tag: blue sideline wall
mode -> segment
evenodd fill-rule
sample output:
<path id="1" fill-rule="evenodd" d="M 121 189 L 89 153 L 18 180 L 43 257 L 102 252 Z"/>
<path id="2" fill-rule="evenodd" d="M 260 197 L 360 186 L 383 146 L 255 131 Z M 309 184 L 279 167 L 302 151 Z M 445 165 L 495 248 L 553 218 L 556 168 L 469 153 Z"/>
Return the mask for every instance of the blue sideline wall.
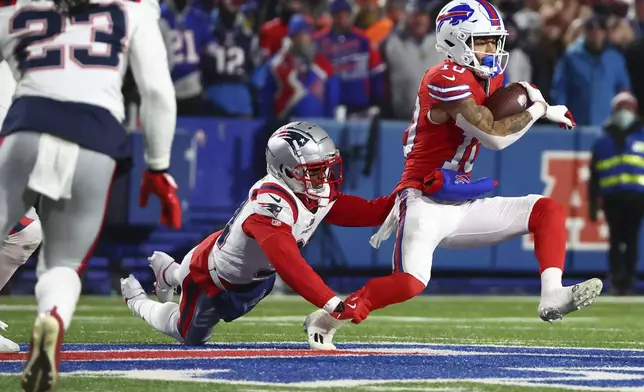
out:
<path id="1" fill-rule="evenodd" d="M 569 131 L 547 126 L 537 126 L 513 146 L 501 152 L 482 150 L 475 166 L 474 177 L 489 176 L 499 180 L 496 195 L 519 196 L 531 193 L 545 194 L 561 202 L 568 209 L 569 242 L 567 264 L 568 271 L 585 273 L 606 271 L 607 228 L 603 221 L 593 223 L 587 218 L 586 185 L 588 175 L 589 149 L 601 130 L 592 128 Z M 180 186 L 187 221 L 225 221 L 244 199 L 250 185 L 257 179 L 252 167 L 256 157 L 262 158 L 266 134 L 260 121 L 185 118 L 179 120 L 176 141 L 173 151 L 173 173 Z M 356 121 L 343 124 L 328 120 L 313 120 L 325 128 L 333 138 L 343 154 L 345 165 L 345 181 L 342 190 L 367 198 L 371 198 L 390 193 L 399 179 L 404 163 L 401 138 L 407 123 L 384 121 L 380 124 L 375 160 L 369 177 L 362 173 L 365 163 L 365 146 L 369 136 L 369 121 Z M 351 229 L 334 227 L 319 231 L 305 252 L 309 262 L 315 266 L 339 266 L 364 268 L 390 266 L 393 247 L 393 237 L 376 252 L 367 244 L 373 229 Z M 533 271 L 536 265 L 530 238 L 524 236 L 497 246 L 473 250 L 438 250 L 434 258 L 435 268 L 448 270 L 519 271 Z M 138 224 L 154 224 L 157 219 L 155 208 L 144 210 L 137 207 L 139 173 L 143 167 L 141 137 L 134 136 L 135 166 L 131 179 L 129 214 L 130 222 Z M 639 272 L 644 271 L 644 263 L 639 262 Z"/>

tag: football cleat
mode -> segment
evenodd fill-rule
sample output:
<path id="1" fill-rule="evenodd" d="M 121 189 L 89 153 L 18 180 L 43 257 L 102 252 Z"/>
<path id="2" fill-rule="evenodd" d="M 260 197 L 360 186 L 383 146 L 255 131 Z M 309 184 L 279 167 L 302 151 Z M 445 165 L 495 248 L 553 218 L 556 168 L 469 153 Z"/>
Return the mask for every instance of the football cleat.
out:
<path id="1" fill-rule="evenodd" d="M 173 258 L 162 252 L 155 251 L 148 259 L 150 265 L 154 272 L 156 281 L 154 284 L 154 292 L 161 303 L 172 301 L 174 294 L 174 288 L 166 279 L 167 274 L 171 271 L 179 268 L 179 264 L 175 263 Z"/>
<path id="2" fill-rule="evenodd" d="M 304 331 L 307 335 L 309 347 L 314 350 L 336 350 L 336 346 L 332 343 L 335 332 L 348 320 L 338 320 L 332 317 L 329 313 L 322 309 L 319 309 L 308 315 L 304 322 Z"/>
<path id="3" fill-rule="evenodd" d="M 46 392 L 53 391 L 56 387 L 59 380 L 60 352 L 64 334 L 64 327 L 60 318 L 54 309 L 50 314 L 41 314 L 37 317 L 32 331 L 30 347 L 26 364 L 21 377 L 21 390 L 25 392 Z"/>
<path id="4" fill-rule="evenodd" d="M 566 315 L 570 313 L 584 308 L 592 304 L 596 298 L 600 295 L 603 287 L 602 280 L 595 278 L 591 279 L 573 286 L 564 287 L 557 291 L 542 297 L 538 310 L 540 318 L 544 321 L 551 322 L 561 319 Z"/>
<path id="5" fill-rule="evenodd" d="M 0 335 L 0 353 L 16 353 L 20 351 L 19 345 L 14 342 L 11 340 Z M 6 331 L 8 325 L 0 320 L 0 329 L 4 331 Z"/>
<path id="6" fill-rule="evenodd" d="M 131 274 L 126 278 L 120 280 L 121 284 L 121 290 L 123 298 L 127 305 L 130 301 L 134 299 L 147 299 L 147 296 L 139 281 Z"/>

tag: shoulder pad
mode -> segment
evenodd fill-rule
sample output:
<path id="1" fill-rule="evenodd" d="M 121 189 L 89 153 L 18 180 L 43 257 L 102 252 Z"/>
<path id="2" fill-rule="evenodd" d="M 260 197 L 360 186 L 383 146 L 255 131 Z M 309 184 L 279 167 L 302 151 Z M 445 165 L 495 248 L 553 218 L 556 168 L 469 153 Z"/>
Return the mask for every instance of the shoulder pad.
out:
<path id="1" fill-rule="evenodd" d="M 252 191 L 251 198 L 253 212 L 262 215 L 276 219 L 292 227 L 297 222 L 298 216 L 298 205 L 294 196 L 281 185 L 273 182 L 265 182 L 258 188 Z"/>
<path id="2" fill-rule="evenodd" d="M 472 94 L 470 86 L 473 81 L 471 77 L 471 73 L 465 68 L 451 63 L 445 63 L 441 66 L 431 71 L 425 81 L 426 81 L 430 97 L 439 102 L 451 102 L 461 100 L 470 97 Z"/>

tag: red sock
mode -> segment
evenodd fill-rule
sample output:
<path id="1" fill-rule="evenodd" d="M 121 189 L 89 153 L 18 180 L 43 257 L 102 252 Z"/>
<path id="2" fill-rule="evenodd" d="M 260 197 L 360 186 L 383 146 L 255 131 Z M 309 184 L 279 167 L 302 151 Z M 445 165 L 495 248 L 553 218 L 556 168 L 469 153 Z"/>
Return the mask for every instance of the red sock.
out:
<path id="1" fill-rule="evenodd" d="M 417 279 L 411 275 L 406 273 L 397 272 L 388 276 L 370 280 L 364 287 L 352 295 L 362 297 L 369 300 L 371 304 L 370 311 L 380 309 L 393 304 L 403 302 L 414 297 L 424 291 L 425 285 Z"/>
<path id="2" fill-rule="evenodd" d="M 529 220 L 528 226 L 529 230 L 534 236 L 535 249 L 534 252 L 540 266 L 540 273 L 546 269 L 553 267 L 561 269 L 563 272 L 565 262 L 566 248 L 566 240 L 567 234 L 565 225 L 566 219 L 566 213 L 564 207 L 553 199 L 544 197 L 537 201 L 532 210 Z"/>

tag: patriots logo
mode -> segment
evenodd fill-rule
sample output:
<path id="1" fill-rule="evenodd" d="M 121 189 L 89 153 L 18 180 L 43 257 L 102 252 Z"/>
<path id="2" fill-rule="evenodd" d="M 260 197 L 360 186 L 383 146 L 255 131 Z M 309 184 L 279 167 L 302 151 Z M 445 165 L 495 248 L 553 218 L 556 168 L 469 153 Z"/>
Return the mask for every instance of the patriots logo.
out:
<path id="1" fill-rule="evenodd" d="M 469 19 L 473 15 L 474 11 L 469 5 L 465 4 L 460 4 L 450 9 L 445 13 L 441 15 L 437 18 L 437 31 L 440 31 L 441 27 L 445 22 L 449 22 L 451 26 L 455 26 Z"/>
<path id="2" fill-rule="evenodd" d="M 268 203 L 259 203 L 260 205 L 268 211 L 276 218 L 277 218 L 279 214 L 282 210 L 282 206 L 276 205 L 278 204 Z"/>
<path id="3" fill-rule="evenodd" d="M 301 147 L 302 147 L 312 139 L 307 137 L 301 133 L 288 129 L 284 129 L 276 135 L 276 136 L 281 138 L 286 141 L 293 150 L 297 153 Z"/>

